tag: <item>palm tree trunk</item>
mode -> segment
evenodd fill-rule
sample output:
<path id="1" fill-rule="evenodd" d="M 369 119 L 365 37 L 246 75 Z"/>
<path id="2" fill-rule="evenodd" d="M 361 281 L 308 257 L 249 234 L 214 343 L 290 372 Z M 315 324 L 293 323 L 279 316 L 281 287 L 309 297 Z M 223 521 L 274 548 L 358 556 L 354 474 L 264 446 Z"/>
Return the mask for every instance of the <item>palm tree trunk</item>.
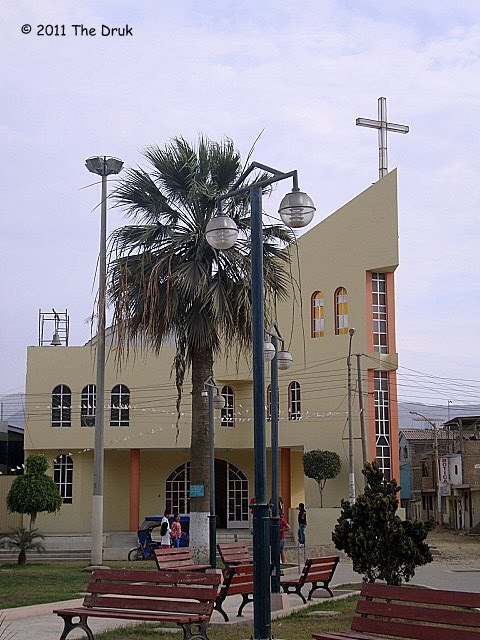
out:
<path id="1" fill-rule="evenodd" d="M 213 373 L 213 355 L 211 350 L 205 349 L 196 351 L 192 359 L 192 420 L 190 470 L 190 485 L 204 486 L 204 496 L 192 497 L 190 501 L 190 544 L 195 561 L 202 564 L 208 563 L 209 555 L 209 522 L 208 518 L 210 510 L 209 437 L 208 405 L 202 397 L 203 384 Z"/>

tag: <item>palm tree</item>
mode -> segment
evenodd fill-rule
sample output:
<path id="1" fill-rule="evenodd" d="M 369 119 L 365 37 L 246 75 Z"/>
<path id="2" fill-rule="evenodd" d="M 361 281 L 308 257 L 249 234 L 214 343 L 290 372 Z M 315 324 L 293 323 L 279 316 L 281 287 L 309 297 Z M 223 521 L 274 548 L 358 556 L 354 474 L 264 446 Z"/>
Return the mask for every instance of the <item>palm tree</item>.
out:
<path id="1" fill-rule="evenodd" d="M 38 529 L 29 529 L 22 527 L 20 527 L 3 537 L 0 541 L 0 546 L 9 549 L 14 549 L 19 551 L 18 564 L 22 565 L 26 563 L 26 555 L 27 551 L 35 551 L 38 553 L 44 552 L 45 548 L 42 542 L 45 537 L 41 534 L 40 534 Z"/>
<path id="2" fill-rule="evenodd" d="M 216 253 L 205 240 L 205 229 L 215 210 L 215 197 L 228 191 L 242 173 L 240 154 L 229 139 L 217 143 L 201 136 L 195 147 L 182 138 L 175 138 L 163 148 L 149 147 L 143 152 L 151 167 L 150 173 L 140 168 L 129 170 L 114 194 L 118 206 L 122 206 L 135 223 L 116 230 L 111 237 L 111 258 L 109 268 L 109 293 L 114 309 L 114 318 L 120 355 L 127 353 L 130 344 L 146 343 L 158 353 L 165 340 L 175 338 L 176 350 L 173 366 L 177 391 L 177 417 L 179 413 L 184 378 L 190 368 L 192 385 L 191 484 L 205 484 L 205 496 L 191 498 L 190 525 L 193 553 L 198 559 L 208 557 L 209 469 L 208 410 L 202 400 L 203 382 L 213 375 L 214 357 L 230 344 L 238 354 L 246 352 L 251 342 L 251 261 L 249 237 L 250 229 L 248 194 L 228 201 L 226 207 L 240 229 L 242 240 L 229 250 Z M 273 225 L 264 228 L 264 267 L 266 308 L 272 310 L 278 298 L 287 296 L 289 281 L 284 265 L 289 261 L 289 252 L 282 249 L 292 241 L 292 233 L 284 227 Z M 256 181 L 264 178 L 266 174 L 256 175 Z"/>

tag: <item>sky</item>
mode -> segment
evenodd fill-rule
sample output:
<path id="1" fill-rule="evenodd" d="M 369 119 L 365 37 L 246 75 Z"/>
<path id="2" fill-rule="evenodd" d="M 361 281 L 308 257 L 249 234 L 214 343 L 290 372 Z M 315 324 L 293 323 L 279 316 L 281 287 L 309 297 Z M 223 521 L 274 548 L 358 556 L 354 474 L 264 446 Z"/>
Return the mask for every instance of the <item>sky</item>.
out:
<path id="1" fill-rule="evenodd" d="M 367 0 L 176 1 L 76 0 L 19 0 L 0 4 L 1 58 L 0 138 L 3 146 L 0 251 L 1 284 L 0 395 L 24 391 L 27 346 L 38 344 L 38 312 L 69 311 L 71 345 L 81 345 L 89 339 L 96 291 L 95 275 L 98 252 L 100 185 L 84 166 L 86 157 L 105 154 L 120 157 L 127 167 L 145 165 L 141 150 L 150 145 L 162 146 L 178 134 L 194 142 L 201 133 L 213 139 L 231 138 L 244 158 L 259 135 L 253 159 L 285 171 L 298 169 L 300 185 L 315 201 L 318 222 L 378 180 L 378 132 L 354 125 L 357 117 L 377 119 L 377 98 L 386 96 L 388 121 L 410 126 L 408 135 L 388 135 L 389 170 L 398 167 L 400 264 L 396 277 L 397 339 L 401 375 L 411 383 L 399 387 L 399 399 L 438 403 L 480 402 L 478 319 L 480 312 L 478 261 L 480 184 L 478 179 L 480 88 L 480 4 L 474 0 L 376 2 Z M 108 232 L 128 222 L 118 209 L 109 211 Z M 278 189 L 263 208 L 275 212 L 284 190 Z M 58 25 L 59 35 L 42 35 L 42 25 Z M 127 35 L 101 35 L 118 27 Z M 429 392 L 418 381 L 431 381 Z M 81 35 L 82 24 L 92 35 Z"/>

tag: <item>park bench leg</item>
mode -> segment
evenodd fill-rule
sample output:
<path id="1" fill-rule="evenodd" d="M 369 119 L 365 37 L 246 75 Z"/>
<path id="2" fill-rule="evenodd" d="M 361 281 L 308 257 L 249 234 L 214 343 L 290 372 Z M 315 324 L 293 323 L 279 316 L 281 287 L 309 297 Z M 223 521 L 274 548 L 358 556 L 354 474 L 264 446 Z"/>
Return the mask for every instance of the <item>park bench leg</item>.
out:
<path id="1" fill-rule="evenodd" d="M 204 640 L 209 640 L 207 634 L 208 621 L 207 620 L 197 623 L 185 623 L 180 625 L 183 630 L 183 640 L 192 640 L 195 638 L 201 638 Z"/>
<path id="2" fill-rule="evenodd" d="M 229 622 L 229 618 L 227 614 L 224 610 L 222 606 L 224 601 L 224 598 L 222 601 L 218 602 L 218 601 L 215 603 L 214 610 L 218 611 L 223 617 L 225 621 L 225 622 Z"/>
<path id="3" fill-rule="evenodd" d="M 331 597 L 333 597 L 333 593 L 329 587 L 329 583 L 325 583 L 325 582 L 321 585 L 319 586 L 317 582 L 312 582 L 312 586 L 310 590 L 307 598 L 309 601 L 312 600 L 312 596 L 313 592 L 319 588 L 323 588 L 324 589 L 328 592 Z"/>
<path id="4" fill-rule="evenodd" d="M 89 640 L 94 640 L 94 636 L 92 632 L 87 623 L 88 616 L 82 615 L 78 616 L 79 619 L 79 622 L 76 623 L 72 622 L 73 618 L 77 616 L 68 616 L 60 615 L 64 621 L 64 628 L 60 637 L 60 640 L 64 640 L 72 630 L 76 628 L 80 628 L 84 630 Z"/>
<path id="5" fill-rule="evenodd" d="M 251 598 L 250 599 L 249 594 L 242 594 L 242 602 L 239 608 L 237 613 L 237 617 L 242 617 L 242 613 L 243 609 L 248 603 L 253 602 L 253 597 Z"/>

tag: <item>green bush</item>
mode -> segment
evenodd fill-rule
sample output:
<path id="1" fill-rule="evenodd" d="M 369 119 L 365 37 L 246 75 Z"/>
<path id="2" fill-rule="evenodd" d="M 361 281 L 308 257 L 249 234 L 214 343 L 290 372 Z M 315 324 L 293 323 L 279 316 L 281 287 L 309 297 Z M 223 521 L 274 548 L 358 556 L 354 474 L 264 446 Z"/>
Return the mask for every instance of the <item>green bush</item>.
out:
<path id="1" fill-rule="evenodd" d="M 38 512 L 45 512 L 53 513 L 59 510 L 62 504 L 62 498 L 59 492 L 58 488 L 53 479 L 45 474 L 48 468 L 48 462 L 45 455 L 41 454 L 39 455 L 32 455 L 27 458 L 25 466 L 25 474 L 21 476 L 16 477 L 7 496 L 7 506 L 10 512 L 30 515 L 30 529 L 33 529 Z"/>
<path id="2" fill-rule="evenodd" d="M 365 463 L 363 473 L 367 482 L 364 492 L 353 505 L 346 501 L 342 501 L 342 510 L 332 535 L 332 539 L 337 549 L 345 551 L 353 562 L 353 569 L 364 576 L 364 581 L 373 582 L 383 579 L 387 584 L 398 585 L 404 580 L 408 582 L 414 575 L 416 567 L 432 562 L 431 553 L 425 539 L 434 524 L 408 520 L 402 521 L 396 513 L 398 506 L 397 493 L 401 490 L 395 480 L 385 481 L 383 473 L 380 469 L 378 462 Z"/>

